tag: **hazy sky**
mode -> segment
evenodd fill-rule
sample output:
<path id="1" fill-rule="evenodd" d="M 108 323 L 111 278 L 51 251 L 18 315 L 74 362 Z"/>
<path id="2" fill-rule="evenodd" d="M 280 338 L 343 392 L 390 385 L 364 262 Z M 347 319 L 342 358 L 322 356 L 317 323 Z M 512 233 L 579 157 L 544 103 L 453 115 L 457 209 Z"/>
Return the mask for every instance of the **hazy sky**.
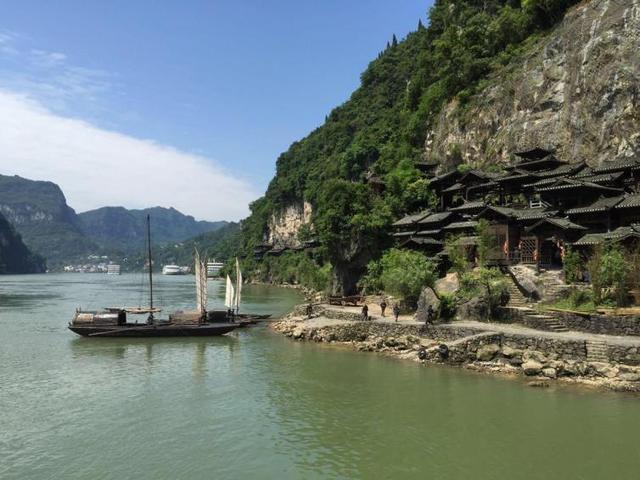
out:
<path id="1" fill-rule="evenodd" d="M 346 100 L 359 83 L 359 75 L 395 32 L 399 39 L 415 28 L 420 17 L 424 22 L 431 0 L 303 0 L 239 1 L 64 0 L 53 2 L 23 0 L 4 3 L 0 24 L 0 173 L 54 181 L 63 188 L 71 206 L 80 211 L 107 205 L 123 205 L 127 207 L 171 206 L 202 219 L 240 219 L 248 213 L 247 203 L 261 195 L 274 172 L 276 157 L 292 143 L 322 123 L 329 110 Z"/>

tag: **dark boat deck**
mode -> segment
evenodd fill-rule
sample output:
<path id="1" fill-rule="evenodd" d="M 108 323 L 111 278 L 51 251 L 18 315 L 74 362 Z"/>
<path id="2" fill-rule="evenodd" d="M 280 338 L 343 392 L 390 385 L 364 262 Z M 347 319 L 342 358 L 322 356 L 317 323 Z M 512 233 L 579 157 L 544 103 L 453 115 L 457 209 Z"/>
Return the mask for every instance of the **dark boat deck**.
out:
<path id="1" fill-rule="evenodd" d="M 179 337 L 212 336 L 223 335 L 232 331 L 238 327 L 238 324 L 228 323 L 208 323 L 195 325 L 162 323 L 149 325 L 132 323 L 128 323 L 121 325 L 76 325 L 70 324 L 68 328 L 75 333 L 82 336 L 98 338 L 101 337 Z"/>

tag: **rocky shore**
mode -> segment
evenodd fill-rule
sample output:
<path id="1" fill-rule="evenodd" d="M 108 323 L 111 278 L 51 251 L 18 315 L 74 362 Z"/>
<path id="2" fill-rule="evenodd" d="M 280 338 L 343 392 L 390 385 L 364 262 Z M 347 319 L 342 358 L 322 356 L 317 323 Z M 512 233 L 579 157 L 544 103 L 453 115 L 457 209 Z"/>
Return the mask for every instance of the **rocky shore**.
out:
<path id="1" fill-rule="evenodd" d="M 358 309 L 323 305 L 315 306 L 311 319 L 304 317 L 306 305 L 301 305 L 285 318 L 271 325 L 275 330 L 295 340 L 342 344 L 363 352 L 376 352 L 425 364 L 444 364 L 480 371 L 528 378 L 530 385 L 543 387 L 554 381 L 584 384 L 617 391 L 640 392 L 640 339 L 587 334 L 578 332 L 556 333 L 538 331 L 523 326 L 474 322 L 454 322 L 446 324 L 427 325 L 406 319 L 398 323 L 380 318 L 364 321 L 360 320 Z"/>

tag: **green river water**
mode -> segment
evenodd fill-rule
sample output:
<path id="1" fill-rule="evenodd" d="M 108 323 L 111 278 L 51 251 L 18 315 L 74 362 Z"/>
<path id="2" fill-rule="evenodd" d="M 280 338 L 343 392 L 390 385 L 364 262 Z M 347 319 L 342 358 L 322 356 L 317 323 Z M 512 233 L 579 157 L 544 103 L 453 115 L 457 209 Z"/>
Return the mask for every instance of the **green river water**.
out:
<path id="1" fill-rule="evenodd" d="M 240 330 L 225 337 L 206 339 L 81 339 L 65 328 L 75 308 L 140 304 L 141 275 L 50 274 L 0 277 L 0 479 L 313 479 L 318 478 L 425 479 L 640 479 L 640 397 L 631 395 L 597 392 L 554 386 L 548 389 L 528 388 L 523 382 L 475 374 L 451 368 L 428 367 L 341 348 L 293 342 L 262 327 Z M 300 299 L 293 290 L 248 285 L 245 290 L 245 311 L 282 314 Z M 158 298 L 167 309 L 191 307 L 194 295 L 193 277 L 158 277 Z M 210 283 L 210 298 L 219 305 L 222 299 L 221 282 Z"/>

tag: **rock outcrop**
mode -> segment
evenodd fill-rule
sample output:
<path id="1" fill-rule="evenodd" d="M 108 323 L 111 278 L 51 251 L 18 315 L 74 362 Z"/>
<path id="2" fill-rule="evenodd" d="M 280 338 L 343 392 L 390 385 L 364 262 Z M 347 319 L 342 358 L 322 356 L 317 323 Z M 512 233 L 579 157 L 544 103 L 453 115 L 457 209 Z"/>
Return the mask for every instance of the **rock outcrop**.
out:
<path id="1" fill-rule="evenodd" d="M 273 214 L 268 224 L 268 242 L 273 245 L 291 247 L 295 247 L 300 245 L 298 234 L 300 229 L 305 225 L 309 225 L 311 221 L 312 207 L 310 203 L 305 202 L 298 204 L 292 204 L 281 210 Z"/>
<path id="2" fill-rule="evenodd" d="M 460 160 L 480 166 L 509 163 L 512 152 L 538 146 L 556 151 L 558 157 L 573 162 L 585 161 L 590 164 L 640 154 L 640 11 L 640 0 L 615 1 L 606 0 L 585 2 L 569 11 L 560 25 L 548 35 L 528 46 L 526 54 L 488 79 L 484 88 L 464 105 L 454 102 L 445 107 L 427 135 L 424 155 L 444 160 L 449 159 L 445 169 Z"/>
<path id="3" fill-rule="evenodd" d="M 51 182 L 30 180 L 16 176 L 8 176 L 0 175 L 0 211 L 20 234 L 25 243 L 31 251 L 46 257 L 49 266 L 71 256 L 80 256 L 96 250 L 96 245 L 82 233 L 79 221 L 75 211 L 67 205 L 65 197 L 59 186 Z"/>

